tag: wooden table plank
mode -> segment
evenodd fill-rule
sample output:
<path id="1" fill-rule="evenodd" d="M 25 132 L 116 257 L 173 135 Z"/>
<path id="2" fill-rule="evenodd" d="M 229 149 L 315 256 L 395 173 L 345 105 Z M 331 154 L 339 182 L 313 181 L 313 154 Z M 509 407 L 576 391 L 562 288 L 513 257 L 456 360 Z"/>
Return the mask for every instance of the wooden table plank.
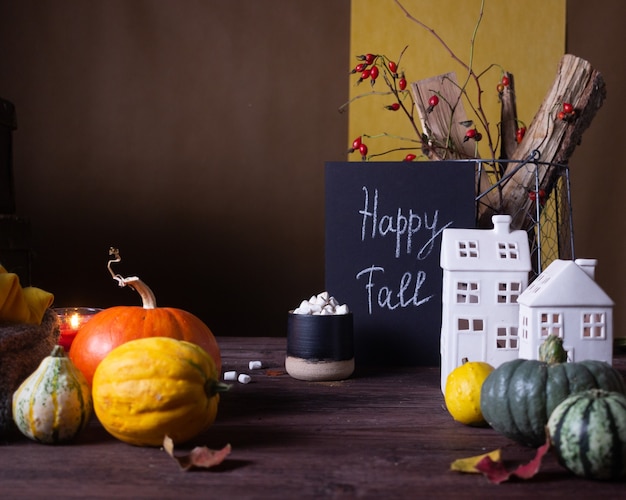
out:
<path id="1" fill-rule="evenodd" d="M 177 498 L 188 495 L 210 498 L 368 498 L 415 497 L 476 498 L 496 495 L 511 498 L 602 495 L 615 498 L 624 492 L 624 482 L 601 482 L 578 479 L 560 467 L 551 455 L 546 457 L 540 474 L 530 481 L 512 481 L 495 487 L 480 475 L 459 474 L 447 470 L 454 459 L 477 454 L 499 447 L 512 461 L 529 460 L 535 451 L 518 446 L 488 428 L 471 428 L 455 423 L 444 409 L 437 368 L 367 370 L 358 368 L 354 377 L 342 382 L 304 382 L 293 379 L 283 372 L 285 345 L 284 338 L 220 338 L 224 369 L 250 373 L 253 381 L 248 384 L 235 383 L 222 397 L 218 418 L 214 426 L 179 452 L 199 444 L 218 449 L 229 442 L 234 449 L 224 464 L 214 469 L 183 473 L 163 450 L 130 446 L 111 438 L 94 418 L 75 444 L 60 446 L 41 445 L 20 437 L 0 444 L 0 494 L 4 498 L 70 497 Z M 263 370 L 248 371 L 249 360 L 263 360 Z M 624 372 L 624 358 L 620 357 L 615 364 Z"/>

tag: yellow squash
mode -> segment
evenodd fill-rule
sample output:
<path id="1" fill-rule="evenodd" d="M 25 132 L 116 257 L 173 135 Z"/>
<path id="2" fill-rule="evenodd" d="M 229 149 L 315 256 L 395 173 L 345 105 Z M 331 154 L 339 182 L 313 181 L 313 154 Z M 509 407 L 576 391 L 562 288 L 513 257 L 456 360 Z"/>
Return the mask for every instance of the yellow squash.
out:
<path id="1" fill-rule="evenodd" d="M 466 425 L 481 426 L 486 424 L 481 411 L 480 402 L 481 387 L 484 381 L 495 368 L 486 362 L 478 361 L 472 362 L 464 359 L 462 364 L 453 370 L 447 378 L 444 397 L 447 409 L 455 420 Z"/>
<path id="2" fill-rule="evenodd" d="M 31 439 L 48 444 L 56 444 L 72 440 L 86 425 L 92 412 L 92 404 L 89 385 L 82 374 L 65 354 L 63 346 L 55 346 L 50 356 L 44 358 L 39 366 L 20 386 L 13 395 L 12 408 L 14 421 L 21 432 Z"/>
<path id="3" fill-rule="evenodd" d="M 224 385 L 219 383 L 215 363 L 208 353 L 195 344 L 165 337 L 153 337 L 129 341 L 115 348 L 99 364 L 93 377 L 92 392 L 95 413 L 105 429 L 115 437 L 130 444 L 142 446 L 161 446 L 166 434 L 176 443 L 188 441 L 205 430 L 213 423 L 217 413 L 219 398 L 219 391 L 224 389 Z"/>

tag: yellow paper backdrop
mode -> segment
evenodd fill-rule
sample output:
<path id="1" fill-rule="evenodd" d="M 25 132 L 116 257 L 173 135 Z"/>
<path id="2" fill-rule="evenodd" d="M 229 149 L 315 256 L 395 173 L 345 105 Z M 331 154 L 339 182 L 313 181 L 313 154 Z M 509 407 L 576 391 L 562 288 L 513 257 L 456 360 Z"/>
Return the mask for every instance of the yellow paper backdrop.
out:
<path id="1" fill-rule="evenodd" d="M 473 68 L 478 74 L 493 64 L 498 64 L 480 79 L 483 90 L 483 104 L 490 122 L 492 133 L 496 133 L 500 114 L 496 86 L 500 79 L 502 69 L 514 74 L 518 116 L 526 125 L 530 123 L 556 75 L 558 63 L 565 49 L 566 0 L 485 0 L 483 16 L 478 28 L 474 50 Z M 404 47 L 408 46 L 400 64 L 410 82 L 454 71 L 462 82 L 467 73 L 433 35 L 408 18 L 394 0 L 351 0 L 351 68 L 357 64 L 356 55 L 369 53 L 383 54 L 396 61 Z M 469 64 L 472 35 L 476 28 L 481 6 L 481 0 L 401 0 L 402 5 L 414 16 L 437 33 L 460 59 Z M 358 99 L 349 105 L 349 141 L 363 134 L 374 135 L 385 133 L 397 136 L 416 138 L 404 113 L 384 110 L 384 106 L 393 103 L 393 96 L 384 97 L 376 95 Z M 371 138 L 367 140 L 370 154 L 410 144 L 384 138 Z M 357 75 L 350 75 L 350 99 L 373 90 L 368 81 L 356 86 Z M 402 160 L 407 152 L 398 152 L 374 159 L 379 160 Z M 373 89 L 380 91 L 387 90 L 381 78 Z M 360 160 L 359 154 L 352 154 L 350 160 Z M 478 153 L 483 158 L 488 153 L 481 148 Z M 475 95 L 469 96 L 475 103 Z M 417 112 L 414 119 L 419 123 Z"/>

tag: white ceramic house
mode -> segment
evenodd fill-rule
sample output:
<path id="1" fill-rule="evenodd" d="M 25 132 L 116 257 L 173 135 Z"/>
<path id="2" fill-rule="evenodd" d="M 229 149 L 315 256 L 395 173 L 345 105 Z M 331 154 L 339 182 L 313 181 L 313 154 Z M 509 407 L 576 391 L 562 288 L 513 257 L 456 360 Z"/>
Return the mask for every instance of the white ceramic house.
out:
<path id="1" fill-rule="evenodd" d="M 568 354 L 568 361 L 581 361 L 587 359 L 596 359 L 612 364 L 613 350 L 613 302 L 595 281 L 595 268 L 597 263 L 596 259 L 578 259 L 574 261 L 568 260 L 555 260 L 546 268 L 518 298 L 519 307 L 520 347 L 519 356 L 526 359 L 537 359 L 539 346 L 550 333 L 563 338 L 563 345 Z"/>
<path id="2" fill-rule="evenodd" d="M 528 285 L 528 277 L 532 267 L 527 232 L 520 230 L 512 231 L 510 227 L 511 219 L 510 215 L 498 215 L 493 217 L 493 229 L 472 229 L 446 228 L 442 234 L 440 264 L 443 270 L 442 307 L 442 321 L 440 347 L 441 355 L 441 389 L 444 390 L 447 377 L 466 358 L 471 361 L 485 361 L 496 367 L 502 363 L 518 357 L 519 343 L 518 332 L 519 318 L 518 297 Z"/>

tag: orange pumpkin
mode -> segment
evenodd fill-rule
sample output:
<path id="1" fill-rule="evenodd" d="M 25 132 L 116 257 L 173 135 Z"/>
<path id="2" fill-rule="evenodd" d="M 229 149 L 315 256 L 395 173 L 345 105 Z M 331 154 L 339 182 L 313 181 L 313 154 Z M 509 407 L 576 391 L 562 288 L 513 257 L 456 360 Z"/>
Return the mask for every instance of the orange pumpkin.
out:
<path id="1" fill-rule="evenodd" d="M 126 278 L 114 274 L 110 268 L 110 264 L 120 260 L 116 249 L 110 249 L 118 259 L 109 262 L 109 271 L 121 286 L 130 286 L 138 292 L 142 298 L 143 306 L 116 306 L 103 310 L 92 317 L 79 331 L 70 348 L 69 357 L 91 385 L 96 368 L 105 356 L 114 348 L 130 340 L 151 337 L 166 337 L 193 343 L 203 348 L 213 359 L 218 375 L 221 371 L 221 357 L 219 347 L 213 333 L 205 323 L 193 314 L 177 308 L 157 307 L 154 295 L 148 286 L 136 277 Z"/>

